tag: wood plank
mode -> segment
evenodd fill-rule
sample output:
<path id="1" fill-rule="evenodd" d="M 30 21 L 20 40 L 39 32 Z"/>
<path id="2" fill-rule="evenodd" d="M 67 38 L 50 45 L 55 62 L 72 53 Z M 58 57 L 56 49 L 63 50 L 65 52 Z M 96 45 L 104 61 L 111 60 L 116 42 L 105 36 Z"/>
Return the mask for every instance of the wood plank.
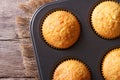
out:
<path id="1" fill-rule="evenodd" d="M 17 34 L 15 32 L 15 26 L 14 22 L 10 22 L 12 23 L 0 23 L 1 27 L 0 28 L 0 40 L 14 39 L 15 39 L 17 38 Z"/>
<path id="2" fill-rule="evenodd" d="M 1 0 L 0 9 L 0 40 L 3 39 L 12 39 L 16 38 L 15 29 L 15 25 L 16 27 L 15 22 L 15 17 L 18 15 L 23 14 L 22 10 L 18 8 L 18 4 L 21 2 L 28 1 L 26 0 Z"/>
<path id="3" fill-rule="evenodd" d="M 36 80 L 33 78 L 1 78 L 0 80 Z"/>
<path id="4" fill-rule="evenodd" d="M 14 19 L 18 15 L 22 14 L 22 10 L 18 8 L 18 4 L 22 2 L 24 2 L 29 0 L 1 0 L 1 5 L 0 5 L 0 16 L 3 19 L 3 22 L 6 19 L 6 20 Z M 4 18 L 4 19 L 3 18 Z M 7 19 L 6 18 L 7 18 Z"/>
<path id="5" fill-rule="evenodd" d="M 17 7 L 20 2 L 29 1 L 27 0 L 1 0 L 0 11 L 0 80 L 36 80 L 33 78 L 24 78 L 26 77 L 24 71 L 25 68 L 24 67 L 22 61 L 21 53 L 20 51 L 18 37 L 15 30 L 16 25 L 15 22 L 15 18 L 18 14 L 19 15 L 23 14 L 22 10 L 21 10 Z"/>
<path id="6" fill-rule="evenodd" d="M 26 77 L 24 71 L 24 67 L 22 61 L 22 59 L 19 46 L 19 42 L 20 41 L 16 40 L 17 36 L 15 32 L 15 26 L 16 28 L 15 21 L 15 17 L 18 15 L 22 14 L 22 11 L 17 7 L 19 2 L 28 1 L 26 0 L 3 0 L 1 1 L 0 10 L 0 80 L 34 80 L 34 78 L 30 79 L 32 78 L 23 78 L 21 77 Z M 4 78 L 6 77 L 16 77 L 14 78 Z"/>
<path id="7" fill-rule="evenodd" d="M 24 71 L 24 67 L 22 61 L 22 59 L 19 46 L 19 42 L 17 41 L 0 41 L 0 77 L 25 77 Z"/>

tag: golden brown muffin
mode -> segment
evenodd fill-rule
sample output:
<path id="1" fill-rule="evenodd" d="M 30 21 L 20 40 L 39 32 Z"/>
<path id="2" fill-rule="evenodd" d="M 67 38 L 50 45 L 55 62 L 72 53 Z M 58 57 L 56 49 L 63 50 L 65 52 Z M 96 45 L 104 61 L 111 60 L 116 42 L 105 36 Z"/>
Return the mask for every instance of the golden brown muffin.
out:
<path id="1" fill-rule="evenodd" d="M 116 2 L 112 1 L 105 1 L 101 3 L 97 6 L 95 8 L 92 13 L 91 19 L 93 28 L 99 36 L 100 36 L 107 39 L 111 39 L 116 38 L 120 36 L 120 4 Z"/>
<path id="2" fill-rule="evenodd" d="M 91 78 L 90 73 L 88 69 L 82 62 L 75 60 L 68 60 L 66 61 L 65 61 L 58 66 L 55 71 L 53 75 L 53 80 L 90 80 L 90 76 Z"/>
<path id="3" fill-rule="evenodd" d="M 105 57 L 103 61 L 102 68 L 102 73 L 105 79 L 106 80 L 120 80 L 120 48 L 116 49 L 115 49 L 109 52 L 108 53 Z"/>
<path id="4" fill-rule="evenodd" d="M 47 16 L 47 17 L 44 21 L 42 27 L 42 32 L 43 36 L 47 43 L 51 45 L 53 47 L 62 49 L 67 48 L 73 45 L 78 39 L 80 32 L 80 26 L 78 21 L 75 16 L 70 13 L 66 11 L 57 11 L 55 12 L 54 12 Z"/>

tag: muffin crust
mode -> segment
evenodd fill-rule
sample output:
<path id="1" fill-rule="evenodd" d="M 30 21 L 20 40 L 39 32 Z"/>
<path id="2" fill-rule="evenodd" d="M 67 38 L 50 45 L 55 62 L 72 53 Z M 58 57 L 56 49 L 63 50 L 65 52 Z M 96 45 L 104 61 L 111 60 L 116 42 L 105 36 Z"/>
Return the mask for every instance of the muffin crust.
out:
<path id="1" fill-rule="evenodd" d="M 80 34 L 80 25 L 76 17 L 72 14 L 66 11 L 57 11 L 55 12 L 54 12 L 47 16 L 47 17 L 44 21 L 42 27 L 42 31 L 43 37 L 47 43 L 53 47 L 62 49 L 69 48 L 71 46 L 77 41 Z"/>
<path id="2" fill-rule="evenodd" d="M 102 68 L 102 73 L 105 79 L 106 80 L 119 80 L 120 78 L 120 47 L 119 49 L 115 49 L 109 52 L 105 57 L 103 61 Z"/>
<path id="3" fill-rule="evenodd" d="M 53 76 L 53 80 L 90 80 L 90 73 L 86 66 L 81 62 L 76 60 L 68 60 L 66 61 L 65 61 L 58 66 L 55 71 Z"/>
<path id="4" fill-rule="evenodd" d="M 107 39 L 111 39 L 116 38 L 120 36 L 120 4 L 116 2 L 112 1 L 105 1 L 101 3 L 97 6 L 95 8 L 92 13 L 91 19 L 93 28 L 98 35 L 102 37 Z"/>

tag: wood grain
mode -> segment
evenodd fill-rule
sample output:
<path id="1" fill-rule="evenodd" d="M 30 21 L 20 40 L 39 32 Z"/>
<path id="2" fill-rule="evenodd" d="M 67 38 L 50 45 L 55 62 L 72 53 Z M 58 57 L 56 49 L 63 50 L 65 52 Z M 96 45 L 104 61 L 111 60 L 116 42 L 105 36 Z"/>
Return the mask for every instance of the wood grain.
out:
<path id="1" fill-rule="evenodd" d="M 33 78 L 3 78 L 1 79 L 0 80 L 36 80 Z"/>
<path id="2" fill-rule="evenodd" d="M 0 41 L 0 45 L 3 45 L 1 46 L 0 47 L 0 77 L 25 77 L 24 71 L 24 67 L 22 63 L 22 61 L 21 54 L 19 49 L 19 45 L 18 41 Z"/>
<path id="3" fill-rule="evenodd" d="M 15 24 L 15 18 L 18 14 L 19 15 L 23 14 L 22 9 L 21 11 L 18 7 L 18 4 L 21 2 L 28 1 L 26 0 L 1 0 L 0 9 L 0 40 L 3 39 L 12 39 L 16 38 L 17 34 L 16 36 L 15 30 L 16 29 L 14 29 L 16 25 Z"/>
<path id="4" fill-rule="evenodd" d="M 25 76 L 23 62 L 22 64 L 22 59 L 19 46 L 19 42 L 18 37 L 15 30 L 16 25 L 15 22 L 15 18 L 18 14 L 19 15 L 23 14 L 22 10 L 21 10 L 17 7 L 20 2 L 28 1 L 26 0 L 1 0 L 0 11 L 0 80 L 34 80 L 34 78 L 28 78 Z"/>
<path id="5" fill-rule="evenodd" d="M 25 13 L 20 9 L 18 8 L 18 4 L 22 2 L 29 1 L 27 0 L 1 0 L 0 9 L 0 80 L 36 80 L 33 78 L 30 77 L 32 76 L 25 76 L 25 68 L 24 68 L 22 59 L 19 45 L 19 40 L 21 40 L 20 36 L 18 39 L 18 34 L 17 36 L 15 28 L 16 26 L 15 21 L 15 17 L 19 15 L 23 15 Z M 42 0 L 42 3 L 48 2 L 50 0 Z M 27 48 L 30 46 L 25 47 Z"/>

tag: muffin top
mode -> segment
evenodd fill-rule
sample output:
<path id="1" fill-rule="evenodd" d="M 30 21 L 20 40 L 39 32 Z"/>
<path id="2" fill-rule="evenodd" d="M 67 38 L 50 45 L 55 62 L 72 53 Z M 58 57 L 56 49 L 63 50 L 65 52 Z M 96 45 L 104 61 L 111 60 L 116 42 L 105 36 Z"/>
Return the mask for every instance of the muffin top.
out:
<path id="1" fill-rule="evenodd" d="M 80 25 L 77 19 L 74 15 L 69 12 L 65 11 L 56 11 L 52 13 L 47 16 L 43 23 L 42 28 L 42 33 L 43 37 L 47 43 L 51 45 L 52 47 L 64 49 L 65 48 L 69 48 L 71 46 L 77 41 L 80 34 Z"/>
<path id="2" fill-rule="evenodd" d="M 53 75 L 53 80 L 90 80 L 90 73 L 86 66 L 81 62 L 76 60 L 68 60 L 66 61 L 65 61 L 58 66 L 55 71 Z"/>
<path id="3" fill-rule="evenodd" d="M 120 47 L 119 49 L 115 49 L 109 52 L 105 57 L 103 61 L 102 68 L 102 72 L 105 79 L 106 80 L 119 80 L 120 78 Z"/>
<path id="4" fill-rule="evenodd" d="M 95 8 L 92 13 L 91 18 L 93 28 L 97 34 L 104 38 L 111 39 L 115 38 L 120 36 L 120 4 L 116 2 L 112 1 L 105 1 L 101 3 L 97 6 Z"/>

